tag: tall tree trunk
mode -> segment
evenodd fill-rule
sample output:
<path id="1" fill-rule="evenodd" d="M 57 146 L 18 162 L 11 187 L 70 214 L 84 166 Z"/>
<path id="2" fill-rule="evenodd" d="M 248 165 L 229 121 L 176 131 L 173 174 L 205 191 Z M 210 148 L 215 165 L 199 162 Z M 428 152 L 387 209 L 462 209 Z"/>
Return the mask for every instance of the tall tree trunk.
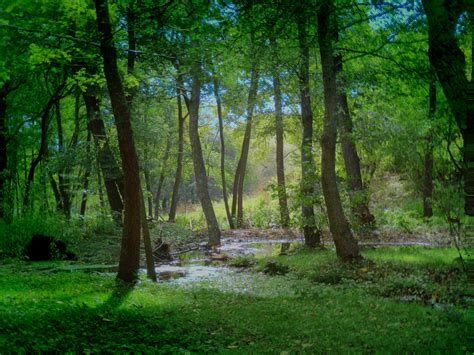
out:
<path id="1" fill-rule="evenodd" d="M 157 190 L 155 197 L 155 219 L 157 220 L 159 216 L 161 194 L 164 183 L 167 173 L 167 167 L 170 153 L 171 149 L 171 135 L 168 135 L 166 145 L 164 156 L 163 156 L 161 169 L 158 183 Z"/>
<path id="2" fill-rule="evenodd" d="M 91 172 L 91 166 L 92 164 L 90 156 L 91 133 L 90 131 L 87 132 L 86 147 L 86 155 L 87 159 L 85 171 L 84 175 L 83 190 L 80 209 L 80 217 L 82 218 L 84 217 L 87 205 L 88 193 L 90 176 Z"/>
<path id="3" fill-rule="evenodd" d="M 50 184 L 55 198 L 56 206 L 56 210 L 62 210 L 62 200 L 59 188 L 58 189 L 58 185 L 53 175 L 51 175 L 49 176 L 50 180 Z"/>
<path id="4" fill-rule="evenodd" d="M 201 74 L 201 63 L 197 62 L 192 63 L 191 75 L 192 79 L 191 96 L 188 101 L 188 110 L 190 119 L 189 128 L 189 134 L 191 143 L 194 172 L 196 183 L 197 193 L 207 222 L 209 238 L 209 245 L 213 246 L 220 245 L 220 230 L 209 193 L 208 186 L 208 182 L 198 130 L 201 83 L 200 80 Z"/>
<path id="5" fill-rule="evenodd" d="M 140 194 L 140 214 L 141 228 L 145 252 L 147 271 L 147 276 L 154 282 L 156 282 L 156 272 L 154 268 L 153 250 L 151 243 L 149 228 L 146 216 L 145 202 L 142 188 L 140 184 L 139 188 Z M 129 44 L 127 70 L 129 75 L 133 75 L 135 66 L 136 52 L 135 16 L 134 1 L 131 1 L 127 9 L 128 40 Z M 137 92 L 137 88 L 131 88 L 127 91 L 128 99 L 128 107 L 131 113 L 133 106 L 133 100 Z M 137 166 L 139 165 L 137 155 Z M 139 180 L 139 171 L 137 171 L 138 177 Z M 145 123 L 146 121 L 146 115 L 145 117 Z"/>
<path id="6" fill-rule="evenodd" d="M 322 149 L 322 182 L 323 192 L 326 204 L 330 229 L 332 235 L 335 243 L 337 256 L 344 261 L 349 261 L 360 258 L 358 243 L 353 236 L 343 210 L 337 183 L 337 178 L 335 170 L 336 160 L 337 116 L 337 91 L 335 70 L 334 63 L 334 54 L 332 46 L 332 29 L 335 25 L 334 10 L 332 0 L 324 0 L 317 12 L 318 24 L 318 38 L 323 76 L 325 113 L 324 118 L 324 125 L 321 143 Z"/>
<path id="7" fill-rule="evenodd" d="M 89 87 L 86 91 L 83 96 L 88 118 L 88 129 L 93 136 L 97 149 L 97 158 L 102 174 L 106 192 L 113 218 L 117 223 L 122 224 L 123 203 L 122 199 L 123 193 L 123 174 L 118 164 L 110 147 L 107 136 L 104 123 L 101 116 L 99 101 L 96 95 L 97 87 Z"/>
<path id="8" fill-rule="evenodd" d="M 65 83 L 63 83 L 57 87 L 55 91 L 51 96 L 46 104 L 41 116 L 40 127 L 41 133 L 40 146 L 37 154 L 35 158 L 31 162 L 26 182 L 23 203 L 23 207 L 27 208 L 30 204 L 30 194 L 32 185 L 33 185 L 35 173 L 36 168 L 43 158 L 47 151 L 47 145 L 48 131 L 50 120 L 50 114 L 51 110 L 55 104 L 61 97 L 61 93 L 65 87 Z"/>
<path id="9" fill-rule="evenodd" d="M 430 122 L 430 126 L 429 131 L 426 138 L 426 150 L 424 158 L 424 168 L 423 191 L 423 216 L 427 218 L 432 217 L 433 213 L 432 205 L 433 189 L 433 167 L 434 159 L 433 150 L 434 150 L 432 126 L 436 110 L 436 99 L 437 95 L 436 90 L 436 84 L 434 81 L 429 84 L 429 108 L 428 117 Z"/>
<path id="10" fill-rule="evenodd" d="M 235 221 L 235 213 L 237 208 L 236 228 L 241 228 L 243 225 L 243 189 L 245 178 L 247 164 L 250 144 L 252 126 L 253 114 L 255 108 L 258 85 L 259 75 L 256 60 L 253 60 L 251 67 L 251 79 L 247 103 L 247 116 L 246 127 L 242 144 L 241 153 L 234 179 L 232 207 L 231 216 Z"/>
<path id="11" fill-rule="evenodd" d="M 145 188 L 147 192 L 147 202 L 148 208 L 148 214 L 149 218 L 153 218 L 153 197 L 151 191 L 151 182 L 150 169 L 149 158 L 150 160 L 149 153 L 149 146 L 148 141 L 145 141 L 143 151 L 143 159 L 141 167 L 142 166 L 145 183 Z M 146 106 L 143 121 L 145 127 L 148 127 L 148 101 L 145 93 L 145 100 L 144 105 Z M 146 215 L 146 208 L 145 213 Z"/>
<path id="12" fill-rule="evenodd" d="M 67 169 L 64 165 L 64 159 L 66 156 L 66 149 L 64 143 L 64 139 L 62 125 L 62 117 L 60 107 L 60 101 L 58 100 L 55 104 L 55 113 L 57 129 L 58 141 L 59 150 L 62 157 L 59 171 L 58 172 L 58 185 L 61 198 L 62 202 L 61 204 L 62 210 L 66 218 L 70 220 L 71 214 L 71 208 L 69 188 L 68 189 L 69 182 Z"/>
<path id="13" fill-rule="evenodd" d="M 147 273 L 148 278 L 155 282 L 157 281 L 157 277 L 155 268 L 154 263 L 153 251 L 148 223 L 146 217 L 145 203 L 144 198 L 142 190 L 140 195 L 141 201 L 140 207 L 142 232 L 144 246 L 146 259 Z"/>
<path id="14" fill-rule="evenodd" d="M 105 212 L 105 204 L 103 190 L 102 184 L 103 180 L 99 162 L 98 163 L 98 159 L 95 160 L 96 164 L 97 180 L 98 190 L 99 200 L 101 213 Z M 98 150 L 97 143 L 94 139 L 94 143 L 96 151 L 96 157 L 98 157 Z"/>
<path id="15" fill-rule="evenodd" d="M 336 77 L 338 88 L 337 98 L 338 104 L 338 124 L 341 137 L 342 154 L 348 179 L 349 194 L 352 210 L 360 225 L 369 227 L 374 226 L 375 218 L 371 213 L 369 207 L 369 203 L 367 193 L 362 180 L 360 164 L 360 160 L 353 137 L 353 125 L 348 103 L 345 83 L 341 77 L 343 72 L 342 55 L 337 54 L 334 59 Z M 334 30 L 336 39 L 338 38 L 337 27 Z"/>
<path id="16" fill-rule="evenodd" d="M 280 77 L 278 63 L 274 62 L 273 67 L 273 89 L 274 93 L 275 115 L 276 150 L 276 161 L 277 183 L 278 195 L 280 214 L 280 223 L 283 228 L 288 228 L 290 220 L 287 199 L 285 179 L 284 156 L 284 131 L 283 124 L 282 99 Z M 271 40 L 271 44 L 274 50 L 274 60 L 276 61 L 277 53 L 278 50 L 276 41 L 273 37 Z"/>
<path id="17" fill-rule="evenodd" d="M 151 218 L 153 217 L 153 198 L 151 192 L 151 182 L 150 171 L 148 165 L 146 161 L 148 158 L 148 153 L 146 153 L 145 155 L 144 153 L 144 158 L 145 162 L 143 167 L 143 171 L 145 183 L 145 188 L 148 193 L 147 201 L 148 213 L 148 217 Z M 158 206 L 155 207 L 158 208 Z M 145 212 L 146 214 L 146 209 Z"/>
<path id="18" fill-rule="evenodd" d="M 183 116 L 182 97 L 182 89 L 183 83 L 182 74 L 179 73 L 179 67 L 177 67 L 178 72 L 176 80 L 177 107 L 178 109 L 178 143 L 177 160 L 175 178 L 173 186 L 173 191 L 169 214 L 169 222 L 175 222 L 176 216 L 177 207 L 179 200 L 179 192 L 181 181 L 183 168 L 184 146 L 184 128 L 185 116 Z"/>
<path id="19" fill-rule="evenodd" d="M 10 90 L 10 82 L 5 82 L 0 89 L 0 219 L 3 219 L 5 215 L 5 207 L 6 203 L 5 199 L 6 195 L 6 187 L 9 173 L 7 169 L 8 169 L 7 141 L 7 127 L 6 123 L 7 97 Z"/>
<path id="20" fill-rule="evenodd" d="M 474 216 L 474 80 L 469 82 L 466 76 L 466 63 L 464 53 L 460 48 L 456 36 L 456 28 L 459 18 L 464 11 L 473 13 L 472 6 L 470 9 L 467 1 L 437 0 L 422 0 L 423 5 L 426 13 L 428 25 L 429 58 L 431 64 L 434 68 L 456 122 L 461 132 L 464 142 L 464 170 L 465 215 Z"/>
<path id="21" fill-rule="evenodd" d="M 313 203 L 314 205 L 314 186 L 316 178 L 316 169 L 313 154 L 313 147 L 312 143 L 313 137 L 313 114 L 311 106 L 311 100 L 309 76 L 309 45 L 305 19 L 300 18 L 298 22 L 298 35 L 300 56 L 299 85 L 301 105 L 301 118 L 303 130 L 301 149 L 301 169 L 302 173 L 301 178 L 302 210 L 304 239 L 307 247 L 314 248 L 321 245 L 321 233 L 316 224 Z"/>
<path id="22" fill-rule="evenodd" d="M 220 148 L 220 168 L 223 196 L 227 219 L 229 224 L 230 229 L 234 229 L 234 225 L 229 206 L 227 189 L 225 169 L 225 149 L 224 128 L 221 99 L 219 91 L 219 81 L 216 73 L 214 71 L 213 76 L 213 82 L 214 96 L 216 101 L 219 126 Z"/>
<path id="23" fill-rule="evenodd" d="M 122 241 L 119 268 L 117 277 L 124 282 L 132 282 L 136 281 L 139 265 L 141 214 L 141 193 L 138 161 L 131 123 L 131 115 L 117 64 L 117 57 L 109 15 L 107 0 L 95 0 L 98 29 L 100 36 L 100 47 L 104 63 L 104 70 L 108 89 L 116 122 L 122 166 L 124 177 L 124 219 Z"/>

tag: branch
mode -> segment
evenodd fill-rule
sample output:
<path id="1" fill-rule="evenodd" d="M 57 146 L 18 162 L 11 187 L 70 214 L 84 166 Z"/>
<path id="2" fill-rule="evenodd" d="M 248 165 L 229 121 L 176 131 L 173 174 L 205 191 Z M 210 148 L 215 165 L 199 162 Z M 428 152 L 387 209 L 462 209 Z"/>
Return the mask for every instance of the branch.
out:
<path id="1" fill-rule="evenodd" d="M 4 24 L 0 24 L 0 29 L 4 28 L 9 29 L 15 30 L 21 32 L 36 33 L 40 33 L 46 35 L 46 36 L 50 36 L 58 38 L 67 39 L 73 41 L 95 46 L 100 47 L 99 43 L 95 42 L 92 42 L 72 36 L 68 35 L 64 35 L 52 33 L 47 31 L 43 31 L 35 29 L 26 28 L 15 25 Z"/>

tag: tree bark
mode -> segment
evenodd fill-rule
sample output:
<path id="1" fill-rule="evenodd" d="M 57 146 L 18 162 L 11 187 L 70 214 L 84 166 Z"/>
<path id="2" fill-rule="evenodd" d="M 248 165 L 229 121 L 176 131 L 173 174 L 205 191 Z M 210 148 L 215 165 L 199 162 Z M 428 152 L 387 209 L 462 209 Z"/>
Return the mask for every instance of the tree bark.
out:
<path id="1" fill-rule="evenodd" d="M 156 272 L 154 268 L 154 264 L 153 253 L 150 236 L 149 228 L 146 216 L 145 202 L 144 197 L 143 190 L 140 185 L 138 188 L 140 193 L 140 214 L 141 228 L 145 253 L 147 269 L 147 276 L 154 282 L 156 282 Z M 135 16 L 134 1 L 131 1 L 127 9 L 127 17 L 128 33 L 129 49 L 127 59 L 128 59 L 127 66 L 127 71 L 129 75 L 133 75 L 135 66 L 136 52 Z M 130 112 L 132 111 L 134 98 L 138 88 L 130 88 L 127 90 L 128 98 L 128 108 Z M 138 181 L 139 179 L 139 171 L 138 154 L 137 156 L 137 169 Z M 147 152 L 147 147 L 145 147 L 145 152 Z M 147 118 L 145 115 L 145 124 Z"/>
<path id="2" fill-rule="evenodd" d="M 335 160 L 337 131 L 337 94 L 336 77 L 334 67 L 334 55 L 331 35 L 332 29 L 335 25 L 332 0 L 324 0 L 317 12 L 318 24 L 318 38 L 323 75 L 324 95 L 325 112 L 323 133 L 321 142 L 322 152 L 322 182 L 323 192 L 326 204 L 330 229 L 332 235 L 335 243 L 337 256 L 344 261 L 351 261 L 360 258 L 358 243 L 353 236 L 343 210 L 338 188 L 335 168 L 336 158 Z"/>
<path id="3" fill-rule="evenodd" d="M 155 269 L 154 262 L 153 251 L 148 223 L 146 217 L 145 201 L 144 200 L 143 191 L 141 191 L 140 198 L 141 199 L 140 204 L 141 223 L 143 240 L 145 252 L 145 256 L 147 269 L 147 274 L 148 278 L 155 282 L 157 281 L 156 271 Z"/>
<path id="4" fill-rule="evenodd" d="M 169 216 L 169 222 L 175 222 L 176 218 L 177 207 L 179 200 L 179 192 L 181 181 L 183 168 L 184 148 L 184 128 L 185 116 L 183 116 L 182 97 L 182 89 L 183 83 L 182 74 L 178 72 L 176 79 L 177 109 L 178 107 L 178 142 L 177 161 L 175 177 L 173 188 L 172 198 L 170 207 Z M 177 69 L 179 72 L 179 67 Z"/>
<path id="5" fill-rule="evenodd" d="M 429 58 L 431 64 L 434 68 L 456 122 L 461 132 L 464 142 L 464 164 L 465 168 L 464 175 L 465 211 L 466 215 L 474 216 L 474 86 L 473 81 L 469 82 L 466 76 L 466 64 L 464 54 L 458 44 L 456 37 L 456 26 L 461 13 L 473 10 L 468 8 L 468 1 L 452 0 L 422 0 L 423 5 L 426 13 L 428 25 Z"/>
<path id="6" fill-rule="evenodd" d="M 248 157 L 250 144 L 252 126 L 253 114 L 255 107 L 258 86 L 259 74 L 256 61 L 254 60 L 251 66 L 251 79 L 247 103 L 247 116 L 246 127 L 242 144 L 241 153 L 234 179 L 232 207 L 231 215 L 233 220 L 237 220 L 235 224 L 237 228 L 242 228 L 243 224 L 243 189 L 246 171 Z M 237 218 L 234 216 L 237 208 Z"/>
<path id="7" fill-rule="evenodd" d="M 216 73 L 214 71 L 213 76 L 213 82 L 214 96 L 216 101 L 219 126 L 220 148 L 220 168 L 223 197 L 226 213 L 226 214 L 230 229 L 234 229 L 234 225 L 231 213 L 229 206 L 227 189 L 225 169 L 225 148 L 224 127 L 222 111 L 222 105 L 219 90 L 219 81 Z"/>
<path id="8" fill-rule="evenodd" d="M 303 230 L 306 247 L 314 248 L 321 245 L 321 233 L 316 224 L 313 203 L 314 205 L 314 185 L 316 178 L 316 169 L 313 154 L 313 147 L 312 143 L 313 137 L 313 114 L 311 106 L 309 75 L 309 46 L 306 29 L 305 19 L 301 18 L 298 21 L 298 36 L 300 56 L 299 81 L 299 85 L 301 105 L 301 118 L 303 130 L 301 149 L 301 184 L 302 206 Z"/>
<path id="9" fill-rule="evenodd" d="M 153 198 L 151 194 L 151 182 L 150 171 L 147 163 L 145 162 L 143 168 L 143 172 L 144 176 L 145 184 L 146 191 L 148 192 L 147 202 L 148 212 L 148 216 L 149 218 L 153 218 Z M 146 161 L 148 158 L 148 154 L 146 151 L 144 155 L 144 160 Z M 155 207 L 158 209 L 158 206 Z M 146 214 L 146 209 L 145 212 Z"/>
<path id="10" fill-rule="evenodd" d="M 90 156 L 91 133 L 90 131 L 87 132 L 86 145 L 86 159 L 87 159 L 85 171 L 84 175 L 83 190 L 80 209 L 80 217 L 83 218 L 85 214 L 87 205 L 88 193 L 90 176 L 91 172 L 91 166 L 92 164 Z"/>
<path id="11" fill-rule="evenodd" d="M 201 72 L 201 64 L 197 61 L 192 64 L 191 75 L 192 79 L 191 96 L 188 102 L 188 110 L 190 118 L 189 129 L 189 133 L 191 144 L 194 170 L 197 192 L 206 220 L 208 228 L 209 240 L 209 245 L 213 246 L 220 245 L 220 230 L 209 193 L 208 187 L 208 183 L 199 135 L 198 128 L 201 84 L 200 80 Z"/>
<path id="12" fill-rule="evenodd" d="M 58 185 L 53 175 L 51 175 L 49 176 L 50 180 L 50 184 L 55 198 L 56 206 L 56 210 L 58 210 L 58 211 L 62 209 L 62 200 L 61 195 L 59 190 Z"/>
<path id="13" fill-rule="evenodd" d="M 430 126 L 429 131 L 426 138 L 426 151 L 424 157 L 424 169 L 423 192 L 423 215 L 425 218 L 429 218 L 433 216 L 432 202 L 433 192 L 433 168 L 434 160 L 433 149 L 434 151 L 432 124 L 436 111 L 436 103 L 437 95 L 436 88 L 436 84 L 434 81 L 429 84 L 429 105 L 428 118 L 430 122 Z"/>
<path id="14" fill-rule="evenodd" d="M 122 166 L 124 177 L 124 221 L 119 268 L 117 277 L 122 281 L 130 283 L 136 281 L 139 265 L 141 214 L 141 192 L 138 161 L 131 123 L 131 114 L 117 65 L 117 57 L 109 15 L 107 0 L 95 0 L 98 30 L 100 37 L 100 47 L 104 64 L 104 70 L 108 89 L 116 122 Z"/>
<path id="15" fill-rule="evenodd" d="M 118 224 L 122 224 L 123 200 L 122 202 L 123 190 L 123 174 L 118 164 L 110 147 L 107 136 L 104 123 L 101 116 L 99 101 L 96 95 L 97 87 L 89 87 L 84 94 L 83 97 L 85 103 L 88 119 L 88 129 L 94 138 L 97 149 L 97 158 L 102 174 L 106 192 L 113 218 Z"/>
<path id="16" fill-rule="evenodd" d="M 282 100 L 280 76 L 279 70 L 277 62 L 274 62 L 272 75 L 273 79 L 274 102 L 275 106 L 275 123 L 276 145 L 276 161 L 277 183 L 277 188 L 280 213 L 280 223 L 283 228 L 288 228 L 289 226 L 290 219 L 287 200 L 285 177 L 284 158 L 284 132 L 283 123 Z M 275 39 L 271 39 L 271 44 L 274 51 L 274 60 L 276 60 L 277 44 Z"/>
<path id="17" fill-rule="evenodd" d="M 338 124 L 341 137 L 342 154 L 348 179 L 349 194 L 352 211 L 360 225 L 369 227 L 373 227 L 375 223 L 375 217 L 370 213 L 369 204 L 367 193 L 364 185 L 362 179 L 360 164 L 360 160 L 353 137 L 353 125 L 348 103 L 345 83 L 340 77 L 343 71 L 342 58 L 342 54 L 337 54 L 334 59 L 336 77 L 338 88 L 337 98 L 338 104 Z M 335 28 L 335 38 L 338 39 L 337 28 Z"/>

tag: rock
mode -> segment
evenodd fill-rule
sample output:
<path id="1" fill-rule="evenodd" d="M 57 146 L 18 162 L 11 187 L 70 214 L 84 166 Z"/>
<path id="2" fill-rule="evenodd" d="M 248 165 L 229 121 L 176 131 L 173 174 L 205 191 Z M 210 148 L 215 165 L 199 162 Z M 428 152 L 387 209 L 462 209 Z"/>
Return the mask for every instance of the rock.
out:
<path id="1" fill-rule="evenodd" d="M 162 280 L 167 280 L 174 279 L 182 277 L 183 277 L 187 274 L 183 271 L 163 271 L 158 274 L 158 277 Z"/>
<path id="2" fill-rule="evenodd" d="M 229 259 L 229 256 L 227 254 L 221 253 L 211 253 L 210 258 L 211 256 L 211 260 L 216 261 L 225 261 Z"/>
<path id="3" fill-rule="evenodd" d="M 75 254 L 67 251 L 67 246 L 65 242 L 57 239 L 53 237 L 39 234 L 35 234 L 27 245 L 25 255 L 29 261 L 45 261 L 58 259 L 73 260 L 78 260 Z"/>

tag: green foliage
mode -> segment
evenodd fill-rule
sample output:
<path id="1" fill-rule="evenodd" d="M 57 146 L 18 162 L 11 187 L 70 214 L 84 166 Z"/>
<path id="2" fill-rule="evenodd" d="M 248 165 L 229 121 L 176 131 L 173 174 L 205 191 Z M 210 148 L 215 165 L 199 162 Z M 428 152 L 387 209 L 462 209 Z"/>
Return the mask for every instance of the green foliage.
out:
<path id="1" fill-rule="evenodd" d="M 78 229 L 66 221 L 62 216 L 56 215 L 48 216 L 32 215 L 28 215 L 23 217 L 15 219 L 12 224 L 0 223 L 0 254 L 8 255 L 16 257 L 22 256 L 26 246 L 34 234 L 40 234 L 55 237 L 65 241 L 69 241 L 75 238 Z"/>
<path id="2" fill-rule="evenodd" d="M 392 247 L 363 251 L 363 253 L 368 259 L 356 264 L 346 264 L 338 262 L 333 253 L 328 251 L 312 252 L 304 249 L 289 257 L 281 256 L 276 259 L 272 258 L 265 258 L 259 261 L 259 271 L 269 263 L 277 264 L 287 268 L 301 278 L 306 278 L 316 283 L 330 285 L 340 285 L 344 287 L 357 288 L 372 295 L 405 300 L 413 300 L 431 303 L 441 302 L 445 303 L 466 304 L 467 291 L 466 284 L 467 277 L 456 260 L 457 252 L 456 248 L 442 249 L 419 247 Z"/>
<path id="3" fill-rule="evenodd" d="M 265 263 L 265 264 L 262 270 L 263 273 L 271 276 L 282 275 L 286 275 L 289 271 L 289 267 L 275 260 L 270 260 Z"/>
<path id="4" fill-rule="evenodd" d="M 256 264 L 256 260 L 252 257 L 246 256 L 238 256 L 230 259 L 227 263 L 227 265 L 234 267 L 248 268 L 253 266 Z"/>
<path id="5" fill-rule="evenodd" d="M 435 184 L 434 193 L 433 204 L 438 210 L 444 218 L 458 218 L 463 215 L 463 211 L 464 193 L 462 189 L 462 185 L 458 183 L 452 182 L 447 182 L 443 183 L 437 181 Z"/>

